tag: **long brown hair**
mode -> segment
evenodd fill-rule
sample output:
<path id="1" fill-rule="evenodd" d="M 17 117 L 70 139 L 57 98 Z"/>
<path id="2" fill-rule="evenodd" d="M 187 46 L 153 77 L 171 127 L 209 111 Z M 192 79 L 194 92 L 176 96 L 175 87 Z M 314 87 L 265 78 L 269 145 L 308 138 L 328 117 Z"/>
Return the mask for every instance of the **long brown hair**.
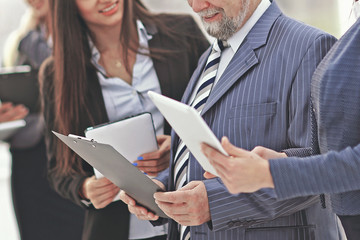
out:
<path id="1" fill-rule="evenodd" d="M 75 0 L 49 0 L 53 25 L 52 29 L 54 46 L 53 50 L 54 64 L 54 78 L 55 116 L 55 130 L 66 135 L 70 133 L 82 135 L 84 128 L 81 124 L 85 118 L 90 125 L 94 125 L 96 121 L 90 111 L 88 102 L 89 74 L 94 76 L 95 69 L 91 62 L 91 50 L 89 45 L 88 36 L 92 36 L 84 21 L 78 12 Z M 121 30 L 120 40 L 124 50 L 125 67 L 129 72 L 128 57 L 128 51 L 137 52 L 135 38 L 133 36 L 137 36 L 136 20 L 139 19 L 146 25 L 155 24 L 159 30 L 163 32 L 176 41 L 176 34 L 169 29 L 144 7 L 140 0 L 124 0 L 124 12 Z M 57 142 L 55 151 L 56 161 L 56 166 L 51 170 L 61 175 L 66 175 L 84 173 L 81 160 L 63 144 Z M 152 51 L 152 57 L 161 58 L 167 51 Z M 101 112 L 102 106 L 94 104 L 91 106 L 92 112 L 96 111 Z"/>

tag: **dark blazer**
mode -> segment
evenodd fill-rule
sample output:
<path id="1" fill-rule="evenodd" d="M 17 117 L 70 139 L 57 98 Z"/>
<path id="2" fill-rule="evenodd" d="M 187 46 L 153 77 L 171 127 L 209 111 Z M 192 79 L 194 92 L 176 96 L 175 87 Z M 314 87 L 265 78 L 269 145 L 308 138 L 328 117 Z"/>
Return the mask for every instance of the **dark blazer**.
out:
<path id="1" fill-rule="evenodd" d="M 272 173 L 276 188 L 277 196 L 282 199 L 321 193 L 336 193 L 332 197 L 333 210 L 339 215 L 360 215 L 360 209 L 360 84 L 360 18 L 355 23 L 333 47 L 319 66 L 313 77 L 312 98 L 316 120 L 318 127 L 318 139 L 322 155 L 312 157 L 302 161 L 293 161 L 293 159 L 283 159 L 270 161 Z M 306 170 L 300 172 L 300 168 Z"/>
<path id="2" fill-rule="evenodd" d="M 250 150 L 259 144 L 277 150 L 296 148 L 307 148 L 311 146 L 310 114 L 309 108 L 310 88 L 310 80 L 317 66 L 336 40 L 328 34 L 295 21 L 283 15 L 277 5 L 273 2 L 251 30 L 213 89 L 201 114 L 204 119 L 217 137 L 228 136 L 231 142 L 236 146 Z M 224 185 L 218 178 L 205 180 L 203 176 L 204 171 L 194 157 L 190 154 L 188 181 L 200 180 L 204 182 L 207 192 L 211 216 L 211 222 L 196 226 L 190 226 L 191 240 L 200 239 L 254 240 L 262 239 L 277 240 L 314 239 L 318 222 L 313 225 L 309 223 L 306 213 L 307 208 L 317 203 L 318 197 L 297 198 L 286 201 L 277 201 L 272 189 L 263 189 L 251 194 L 241 194 L 233 195 L 229 193 Z M 209 50 L 202 56 L 181 101 L 187 103 L 202 72 L 210 51 Z M 174 190 L 173 177 L 173 162 L 170 164 L 170 174 L 164 172 L 158 177 L 165 185 L 169 191 Z M 169 230 L 170 238 L 176 240 L 177 230 L 174 221 L 170 220 Z M 172 145 L 172 155 L 176 151 L 178 138 L 173 132 Z"/>
<path id="3" fill-rule="evenodd" d="M 162 22 L 171 27 L 172 31 L 182 34 L 179 40 L 174 42 L 170 39 L 155 26 L 145 26 L 147 30 L 153 37 L 149 42 L 149 47 L 158 49 L 169 50 L 176 50 L 177 52 L 163 60 L 153 59 L 154 66 L 161 85 L 162 94 L 180 100 L 184 90 L 196 66 L 201 53 L 205 51 L 209 44 L 192 18 L 188 16 L 163 14 L 158 16 Z M 99 239 L 116 240 L 128 238 L 129 222 L 129 213 L 126 205 L 119 201 L 109 205 L 103 209 L 97 210 L 91 206 L 87 208 L 85 219 L 84 232 L 83 239 Z M 49 157 L 49 165 L 50 171 L 54 166 L 56 161 L 53 151 L 55 144 L 60 144 L 50 132 L 54 127 L 54 85 L 51 67 L 52 63 L 49 62 L 43 73 L 44 77 L 44 94 L 43 98 L 44 106 L 44 112 L 47 128 L 46 135 Z M 83 162 L 83 168 L 87 174 L 86 176 L 77 175 L 71 176 L 58 176 L 49 171 L 49 178 L 50 182 L 57 192 L 66 198 L 84 207 L 78 194 L 81 186 L 86 177 L 93 175 L 92 167 Z M 95 124 L 103 123 L 108 121 L 100 85 L 94 69 L 88 70 L 89 87 L 89 91 L 87 100 L 89 104 L 101 104 L 101 111 L 91 113 L 96 120 Z M 81 119 L 81 130 L 83 130 L 92 125 L 87 119 Z M 169 134 L 170 128 L 166 123 L 165 132 Z M 187 43 L 190 47 L 189 51 L 185 51 Z M 83 135 L 83 131 L 79 133 L 74 133 Z"/>

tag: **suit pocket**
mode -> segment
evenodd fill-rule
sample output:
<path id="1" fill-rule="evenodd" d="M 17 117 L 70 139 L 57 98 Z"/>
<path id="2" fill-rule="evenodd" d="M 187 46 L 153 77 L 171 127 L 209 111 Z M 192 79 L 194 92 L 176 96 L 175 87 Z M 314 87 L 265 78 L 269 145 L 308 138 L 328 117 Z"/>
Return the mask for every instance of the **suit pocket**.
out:
<path id="1" fill-rule="evenodd" d="M 295 226 L 273 227 L 268 227 L 250 228 L 246 229 L 245 234 L 245 239 L 248 240 L 264 239 L 277 240 L 281 239 L 292 240 L 315 240 L 315 226 L 313 225 L 308 225 L 304 226 Z"/>
<path id="2" fill-rule="evenodd" d="M 237 118 L 251 118 L 265 116 L 270 116 L 276 113 L 277 107 L 277 102 L 271 102 L 267 103 L 265 103 L 253 104 L 237 106 L 230 109 L 232 110 L 228 113 L 228 119 Z"/>

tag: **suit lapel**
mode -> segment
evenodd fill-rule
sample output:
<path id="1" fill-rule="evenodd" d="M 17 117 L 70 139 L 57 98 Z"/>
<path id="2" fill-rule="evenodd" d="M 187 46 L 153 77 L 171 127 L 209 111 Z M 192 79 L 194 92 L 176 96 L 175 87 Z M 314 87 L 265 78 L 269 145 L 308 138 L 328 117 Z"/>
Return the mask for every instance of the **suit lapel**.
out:
<path id="1" fill-rule="evenodd" d="M 258 59 L 256 56 L 254 51 L 250 45 L 245 39 L 242 45 L 234 56 L 230 63 L 216 85 L 214 87 L 201 114 L 206 114 L 207 110 L 211 108 L 231 87 L 233 85 L 252 67 L 258 63 Z"/>
<path id="2" fill-rule="evenodd" d="M 212 47 L 210 46 L 203 54 L 199 60 L 199 63 L 192 76 L 186 89 L 182 98 L 181 102 L 188 104 L 188 103 L 196 85 L 202 73 L 209 55 L 210 55 L 211 49 Z"/>
<path id="3" fill-rule="evenodd" d="M 271 31 L 272 26 L 276 20 L 281 14 L 280 10 L 274 1 L 261 17 L 248 34 L 234 56 L 216 85 L 214 87 L 201 114 L 202 115 L 206 113 L 236 82 L 244 78 L 245 74 L 253 67 L 259 63 L 259 60 L 255 54 L 255 50 L 262 47 L 266 47 L 267 38 Z"/>

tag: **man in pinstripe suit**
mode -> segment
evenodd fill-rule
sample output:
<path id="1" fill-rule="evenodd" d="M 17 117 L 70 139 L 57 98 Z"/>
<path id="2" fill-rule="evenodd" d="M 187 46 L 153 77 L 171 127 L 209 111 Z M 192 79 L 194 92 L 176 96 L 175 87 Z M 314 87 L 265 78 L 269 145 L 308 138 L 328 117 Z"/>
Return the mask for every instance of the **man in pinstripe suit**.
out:
<path id="1" fill-rule="evenodd" d="M 325 193 L 333 194 L 331 198 L 334 212 L 339 215 L 348 239 L 360 239 L 360 105 L 360 21 L 360 17 L 355 23 L 333 47 L 320 64 L 313 77 L 312 86 L 312 100 L 318 128 L 318 137 L 321 155 L 305 158 L 284 158 L 284 155 L 265 148 L 259 147 L 250 152 L 233 147 L 224 139 L 224 148 L 232 152 L 232 160 L 214 151 L 210 148 L 204 148 L 211 161 L 215 161 L 222 165 L 217 171 L 226 185 L 232 193 L 247 192 L 252 192 L 264 187 L 275 187 L 277 198 L 282 200 L 297 197 Z M 360 3 L 356 3 L 359 8 L 360 14 Z M 269 163 L 264 159 L 270 159 Z"/>
<path id="2" fill-rule="evenodd" d="M 248 149 L 261 145 L 277 150 L 284 150 L 289 153 L 311 151 L 311 138 L 309 108 L 310 81 L 315 68 L 336 40 L 329 35 L 284 16 L 275 3 L 268 0 L 188 0 L 190 5 L 201 17 L 209 33 L 218 39 L 227 41 L 228 48 L 222 51 L 215 81 L 201 114 L 217 137 L 227 136 L 237 146 Z M 190 153 L 185 174 L 188 184 L 176 191 L 175 178 L 174 156 L 180 144 L 177 136 L 173 131 L 172 138 L 172 158 L 169 171 L 165 171 L 158 176 L 156 182 L 170 192 L 154 194 L 159 207 L 169 216 L 169 240 L 183 239 L 261 239 L 285 240 L 298 239 L 339 239 L 334 216 L 325 209 L 319 209 L 319 197 L 298 198 L 285 201 L 277 201 L 273 189 L 264 189 L 254 193 L 233 195 L 229 193 L 223 183 L 218 179 L 205 180 L 203 176 L 204 171 Z M 195 94 L 204 69 L 212 49 L 208 49 L 202 56 L 181 101 L 190 104 Z M 129 204 L 129 210 L 142 219 L 157 220 L 156 224 L 160 224 L 164 221 L 136 204 L 123 193 L 122 200 Z M 182 234 L 183 226 L 191 226 L 189 234 Z M 322 223 L 326 223 L 324 229 Z"/>

